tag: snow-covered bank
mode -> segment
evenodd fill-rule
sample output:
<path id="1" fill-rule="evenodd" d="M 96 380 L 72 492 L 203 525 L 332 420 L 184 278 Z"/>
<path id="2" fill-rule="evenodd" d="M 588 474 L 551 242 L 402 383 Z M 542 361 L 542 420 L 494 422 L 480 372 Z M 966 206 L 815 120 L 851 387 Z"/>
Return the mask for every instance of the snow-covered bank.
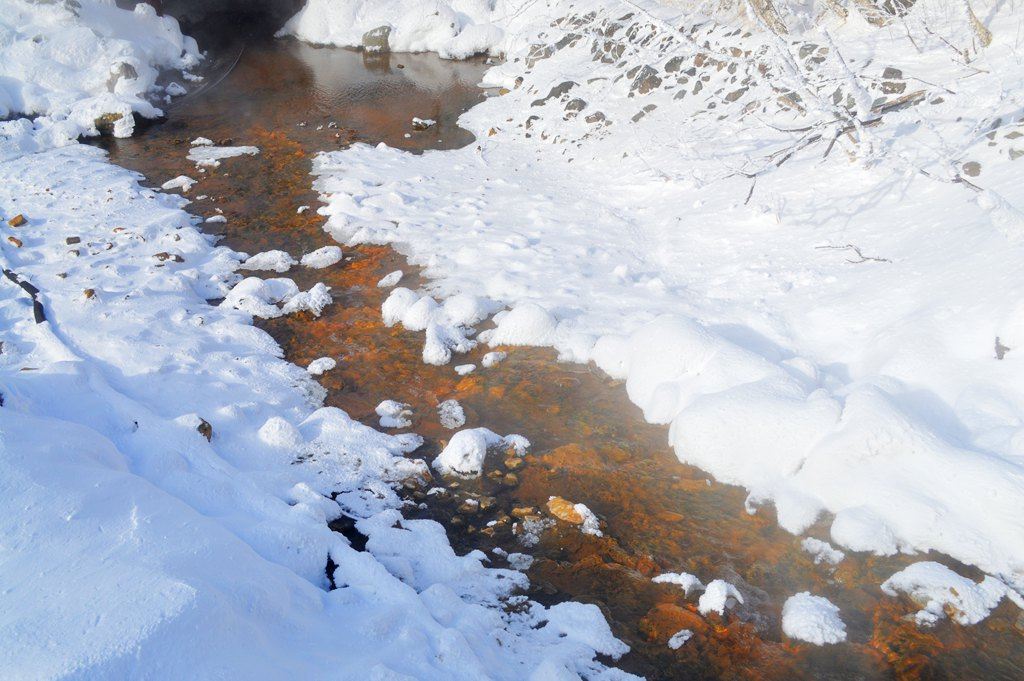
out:
<path id="1" fill-rule="evenodd" d="M 158 16 L 149 4 L 140 4 L 132 11 L 117 8 L 113 0 L 83 0 L 72 2 L 35 2 L 28 0 L 0 0 L 0 119 L 21 115 L 46 117 L 37 124 L 44 129 L 49 144 L 66 143 L 83 135 L 96 135 L 104 125 L 116 136 L 131 136 L 134 126 L 133 113 L 151 119 L 163 113 L 150 98 L 170 98 L 185 91 L 179 82 L 157 83 L 162 69 L 181 71 L 185 77 L 196 78 L 187 72 L 198 65 L 201 58 L 195 41 L 182 34 L 174 18 Z"/>
<path id="2" fill-rule="evenodd" d="M 279 35 L 292 35 L 304 41 L 316 44 L 408 52 L 433 51 L 446 58 L 464 58 L 475 54 L 499 51 L 504 39 L 504 32 L 499 26 L 506 12 L 503 0 L 455 0 L 451 2 L 433 0 L 311 0 L 280 30 Z"/>
<path id="3" fill-rule="evenodd" d="M 922 0 L 894 27 L 877 28 L 854 10 L 810 27 L 793 9 L 783 13 L 794 37 L 779 38 L 748 23 L 716 22 L 654 4 L 591 0 L 575 3 L 525 3 L 505 27 L 508 61 L 488 74 L 488 83 L 507 89 L 462 118 L 479 140 L 465 150 L 414 155 L 366 146 L 320 155 L 317 186 L 329 202 L 326 230 L 345 243 L 392 243 L 433 279 L 430 294 L 474 294 L 513 308 L 477 339 L 456 325 L 449 351 L 458 353 L 475 342 L 552 345 L 568 360 L 591 361 L 625 381 L 630 396 L 653 422 L 671 424 L 671 440 L 681 460 L 750 490 L 749 509 L 772 501 L 784 528 L 801 534 L 824 512 L 833 513 L 832 540 L 847 549 L 885 553 L 938 550 L 1024 589 L 1024 360 L 1011 349 L 1024 346 L 1024 251 L 1020 159 L 1024 73 L 1015 42 L 1020 21 L 1014 8 L 1000 3 L 972 3 L 995 37 L 987 48 L 959 4 Z M 440 308 L 396 291 L 389 314 Z M 447 328 L 443 316 L 426 316 L 419 328 Z"/>

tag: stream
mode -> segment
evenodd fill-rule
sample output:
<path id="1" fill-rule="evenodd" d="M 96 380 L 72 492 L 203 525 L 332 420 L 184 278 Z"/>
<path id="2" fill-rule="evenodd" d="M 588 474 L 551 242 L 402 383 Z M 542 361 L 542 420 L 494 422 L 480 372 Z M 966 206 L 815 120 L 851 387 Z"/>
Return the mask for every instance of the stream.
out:
<path id="1" fill-rule="evenodd" d="M 437 404 L 456 398 L 465 408 L 468 426 L 526 435 L 533 445 L 524 459 L 492 457 L 479 481 L 432 480 L 443 494 L 409 483 L 403 491 L 409 517 L 433 518 L 444 525 L 456 551 L 483 550 L 503 567 L 502 552 L 531 554 L 529 597 L 544 603 L 573 599 L 597 604 L 632 651 L 618 662 L 623 669 L 654 679 L 974 679 L 1024 679 L 1024 618 L 1005 601 L 981 624 L 966 628 L 944 620 L 932 629 L 918 629 L 911 619 L 919 605 L 883 595 L 878 584 L 913 561 L 936 560 L 978 580 L 982 573 L 939 555 L 881 557 L 849 553 L 839 565 L 817 564 L 797 538 L 779 529 L 770 507 L 749 515 L 744 509 L 745 490 L 712 482 L 702 471 L 680 464 L 668 446 L 666 428 L 647 425 L 620 385 L 592 367 L 558 363 L 552 350 L 512 348 L 504 363 L 465 376 L 421 362 L 422 335 L 382 325 L 380 307 L 387 293 L 376 281 L 396 269 L 404 270 L 403 287 L 430 287 L 414 267 L 388 246 L 344 247 L 344 261 L 323 271 L 296 267 L 288 273 L 304 290 L 320 280 L 331 287 L 335 300 L 318 319 L 305 313 L 258 322 L 282 347 L 287 359 L 301 366 L 326 355 L 338 360 L 337 368 L 318 378 L 328 392 L 327 402 L 376 427 L 375 405 L 387 398 L 410 404 L 415 412 L 412 429 L 428 441 L 414 456 L 430 461 L 454 432 L 439 425 Z M 488 95 L 476 86 L 487 67 L 483 60 L 445 61 L 431 55 L 369 55 L 353 50 L 311 47 L 285 40 L 258 43 L 215 60 L 206 83 L 171 106 L 167 121 L 151 125 L 129 140 L 98 139 L 115 163 L 142 173 L 153 187 L 183 173 L 200 180 L 190 193 L 190 212 L 206 218 L 222 210 L 228 222 L 203 225 L 229 247 L 250 253 L 279 248 L 297 256 L 333 242 L 325 232 L 309 170 L 316 151 L 340 149 L 354 142 L 383 143 L 411 151 L 458 148 L 474 141 L 456 122 L 459 115 Z M 847 627 L 847 643 L 820 647 L 790 641 L 781 634 L 781 608 L 786 598 L 804 590 L 823 595 L 839 607 Z M 686 596 L 680 587 L 650 581 L 659 573 L 684 571 L 708 581 L 719 577 L 739 586 L 746 599 L 723 617 L 698 614 L 695 595 Z M 230 159 L 202 174 L 186 159 L 190 140 L 202 136 L 221 144 L 257 145 L 260 155 Z M 602 519 L 603 536 L 586 535 L 573 523 L 553 519 L 546 502 L 553 495 L 585 504 Z M 694 637 L 676 651 L 666 641 L 680 629 L 692 629 Z M 411 129 L 413 116 L 437 120 L 426 132 Z M 808 535 L 828 540 L 828 523 L 824 518 Z M 478 349 L 454 362 L 479 364 L 485 349 Z M 521 530 L 525 525 L 542 528 L 535 545 Z"/>

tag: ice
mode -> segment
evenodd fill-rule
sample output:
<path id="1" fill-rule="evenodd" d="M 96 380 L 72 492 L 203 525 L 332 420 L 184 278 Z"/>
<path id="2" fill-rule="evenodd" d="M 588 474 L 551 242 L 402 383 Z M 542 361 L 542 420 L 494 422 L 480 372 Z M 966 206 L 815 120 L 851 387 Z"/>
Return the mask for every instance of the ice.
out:
<path id="1" fill-rule="evenodd" d="M 819 645 L 839 643 L 846 640 L 846 628 L 839 616 L 839 609 L 825 598 L 805 592 L 801 592 L 787 599 L 782 609 L 782 630 L 789 638 Z"/>
<path id="2" fill-rule="evenodd" d="M 198 145 L 192 147 L 187 158 L 195 163 L 197 167 L 208 168 L 216 168 L 220 166 L 222 160 L 233 158 L 245 155 L 254 156 L 259 154 L 259 149 L 254 146 L 226 146 Z"/>
<path id="3" fill-rule="evenodd" d="M 677 632 L 668 640 L 667 644 L 670 649 L 677 650 L 683 646 L 688 641 L 692 638 L 693 634 L 691 630 L 684 629 Z"/>
<path id="4" fill-rule="evenodd" d="M 698 600 L 698 610 L 703 616 L 715 612 L 723 616 L 726 609 L 730 607 L 733 602 L 743 603 L 744 599 L 735 586 L 721 579 L 717 579 L 710 582 L 706 587 L 704 592 Z"/>
<path id="5" fill-rule="evenodd" d="M 336 246 L 325 246 L 303 255 L 300 262 L 305 267 L 316 269 L 322 269 L 333 265 L 341 261 L 342 257 L 342 249 Z"/>

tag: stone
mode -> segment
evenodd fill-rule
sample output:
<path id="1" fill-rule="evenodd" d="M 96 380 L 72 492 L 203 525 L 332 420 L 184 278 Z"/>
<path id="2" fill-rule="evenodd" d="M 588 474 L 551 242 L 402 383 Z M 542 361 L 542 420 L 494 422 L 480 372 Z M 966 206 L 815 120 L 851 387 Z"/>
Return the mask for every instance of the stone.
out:
<path id="1" fill-rule="evenodd" d="M 511 516 L 515 518 L 523 518 L 537 514 L 536 513 L 536 509 L 531 506 L 527 506 L 523 507 L 514 507 L 511 512 Z"/>
<path id="2" fill-rule="evenodd" d="M 504 486 L 511 487 L 516 487 L 519 483 L 518 477 L 513 473 L 508 473 L 502 478 L 501 482 Z"/>
<path id="3" fill-rule="evenodd" d="M 556 496 L 550 498 L 547 503 L 548 511 L 555 517 L 566 522 L 577 525 L 581 525 L 584 520 L 583 516 L 576 510 L 574 504 L 561 497 Z"/>
<path id="4" fill-rule="evenodd" d="M 27 223 L 27 219 L 25 218 L 23 214 L 19 214 L 11 218 L 8 222 L 9 226 L 14 227 L 18 227 L 22 226 Z"/>
<path id="5" fill-rule="evenodd" d="M 367 51 L 376 52 L 386 52 L 390 50 L 389 39 L 391 30 L 391 26 L 380 26 L 364 33 L 361 40 L 362 48 Z"/>
<path id="6" fill-rule="evenodd" d="M 644 95 L 659 87 L 662 83 L 662 79 L 658 76 L 658 72 L 652 66 L 644 65 L 637 73 L 630 88 L 630 96 L 635 94 Z"/>
<path id="7" fill-rule="evenodd" d="M 10 235 L 7 239 L 11 244 L 20 249 L 23 245 L 23 243 L 19 238 Z"/>
<path id="8" fill-rule="evenodd" d="M 704 620 L 696 613 L 688 609 L 673 603 L 659 603 L 649 610 L 645 616 L 640 620 L 638 628 L 648 641 L 655 642 L 666 641 L 676 633 L 684 629 L 696 632 L 704 631 L 707 627 Z"/>
<path id="9" fill-rule="evenodd" d="M 568 112 L 578 112 L 584 110 L 588 103 L 584 100 L 579 98 L 575 98 L 566 103 L 565 110 Z"/>
<path id="10" fill-rule="evenodd" d="M 95 290 L 91 288 L 88 288 L 83 291 L 85 298 L 90 299 L 94 298 L 95 296 Z"/>
<path id="11" fill-rule="evenodd" d="M 197 431 L 208 441 L 212 441 L 212 437 L 213 433 L 212 425 L 204 419 L 200 418 L 200 422 L 197 427 Z"/>
<path id="12" fill-rule="evenodd" d="M 67 245 L 72 245 L 79 244 L 81 241 L 80 237 L 74 236 L 72 237 L 67 237 L 65 241 Z"/>
<path id="13" fill-rule="evenodd" d="M 518 457 L 510 457 L 503 462 L 506 469 L 510 471 L 514 471 L 520 469 L 525 463 L 523 459 Z"/>
<path id="14" fill-rule="evenodd" d="M 181 255 L 175 254 L 171 254 L 167 252 L 162 252 L 154 255 L 156 259 L 162 262 L 169 260 L 173 262 L 180 263 L 185 262 Z"/>
<path id="15" fill-rule="evenodd" d="M 971 161 L 963 164 L 963 172 L 970 177 L 976 177 L 980 175 L 981 171 L 981 164 L 975 161 Z"/>
<path id="16" fill-rule="evenodd" d="M 553 87 L 552 87 L 547 96 L 541 99 L 535 100 L 532 102 L 531 106 L 540 106 L 544 104 L 549 100 L 555 98 L 559 98 L 568 93 L 572 88 L 577 86 L 577 83 L 572 81 L 565 81 Z"/>

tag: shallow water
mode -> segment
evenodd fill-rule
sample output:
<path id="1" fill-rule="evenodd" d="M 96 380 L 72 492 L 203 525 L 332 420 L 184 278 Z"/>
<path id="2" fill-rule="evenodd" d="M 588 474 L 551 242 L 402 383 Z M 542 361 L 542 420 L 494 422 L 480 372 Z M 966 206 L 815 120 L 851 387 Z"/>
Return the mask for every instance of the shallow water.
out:
<path id="1" fill-rule="evenodd" d="M 458 550 L 501 548 L 534 554 L 531 596 L 546 603 L 570 598 L 597 603 L 632 650 L 620 666 L 653 679 L 714 678 L 963 678 L 1024 679 L 1024 621 L 1005 603 L 983 624 L 968 629 L 947 622 L 921 632 L 905 618 L 917 609 L 911 602 L 884 597 L 877 586 L 892 573 L 915 560 L 936 559 L 978 579 L 980 575 L 939 556 L 879 557 L 849 555 L 836 569 L 815 565 L 796 538 L 778 529 L 770 508 L 746 514 L 743 490 L 710 482 L 701 471 L 679 464 L 666 444 L 666 429 L 647 425 L 620 386 L 590 368 L 556 363 L 550 351 L 513 349 L 505 362 L 465 377 L 421 362 L 422 335 L 382 326 L 379 307 L 387 293 L 374 284 L 394 269 L 405 270 L 404 287 L 428 284 L 389 247 L 346 247 L 344 263 L 324 270 L 293 269 L 288 275 L 305 288 L 320 280 L 331 286 L 336 300 L 318 320 L 304 314 L 261 323 L 280 343 L 288 359 L 301 365 L 323 356 L 337 357 L 340 366 L 321 378 L 330 403 L 375 426 L 374 406 L 385 398 L 410 403 L 417 413 L 413 429 L 429 441 L 415 456 L 431 459 L 451 433 L 439 426 L 435 406 L 444 399 L 458 399 L 467 411 L 468 425 L 525 434 L 534 445 L 511 479 L 500 457 L 489 460 L 486 477 L 472 482 L 433 481 L 448 493 L 427 497 L 423 489 L 410 484 L 406 497 L 425 506 L 406 513 L 441 521 Z M 182 173 L 201 180 L 189 195 L 209 195 L 189 208 L 202 217 L 223 210 L 227 224 L 205 225 L 231 247 L 252 253 L 277 247 L 297 255 L 330 243 L 316 212 L 296 213 L 299 205 L 319 206 L 309 173 L 315 151 L 341 148 L 355 141 L 387 144 L 413 151 L 469 145 L 474 138 L 455 125 L 459 114 L 485 96 L 476 86 L 486 66 L 481 61 L 453 62 L 426 55 L 366 56 L 355 51 L 309 47 L 284 40 L 248 48 L 238 58 L 231 51 L 211 66 L 208 83 L 173 106 L 168 121 L 151 127 L 132 140 L 102 140 L 115 162 L 144 173 L 154 186 Z M 786 642 L 781 633 L 780 612 L 786 597 L 809 589 L 840 606 L 850 642 L 822 648 Z M 678 587 L 651 583 L 651 577 L 665 571 L 688 571 L 707 581 L 721 577 L 741 586 L 748 599 L 725 617 L 701 617 Z M 522 516 L 549 517 L 544 506 L 551 494 L 586 504 L 603 519 L 604 538 L 590 537 L 563 521 L 544 532 L 538 545 L 525 550 L 511 526 Z M 186 158 L 189 140 L 199 136 L 261 147 L 260 156 L 225 160 L 220 168 L 200 175 Z M 684 627 L 696 632 L 678 652 L 667 648 L 667 638 Z M 412 116 L 437 119 L 437 127 L 418 133 L 411 129 Z M 483 349 L 452 362 L 480 364 Z M 474 513 L 462 504 L 469 496 L 485 502 Z M 827 540 L 825 521 L 811 533 Z"/>

